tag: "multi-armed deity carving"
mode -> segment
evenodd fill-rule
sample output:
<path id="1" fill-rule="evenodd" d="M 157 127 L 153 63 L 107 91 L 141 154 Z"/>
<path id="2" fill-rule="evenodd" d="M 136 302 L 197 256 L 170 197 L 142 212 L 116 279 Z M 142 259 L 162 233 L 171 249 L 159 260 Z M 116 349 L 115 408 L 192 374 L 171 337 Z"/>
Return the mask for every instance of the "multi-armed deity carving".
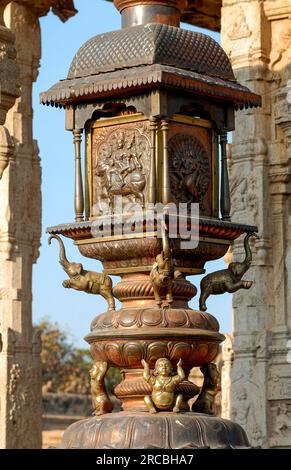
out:
<path id="1" fill-rule="evenodd" d="M 59 261 L 64 270 L 68 275 L 70 279 L 64 281 L 62 285 L 66 288 L 72 288 L 79 291 L 83 291 L 90 294 L 100 295 L 107 301 L 109 310 L 115 310 L 115 302 L 112 291 L 112 280 L 107 274 L 84 270 L 82 264 L 80 263 L 69 262 L 67 259 L 64 245 L 61 239 L 58 235 L 53 235 L 49 237 L 49 245 L 54 237 L 58 240 L 60 247 Z"/>
<path id="2" fill-rule="evenodd" d="M 201 212 L 205 212 L 204 200 L 209 188 L 211 181 L 211 174 L 208 154 L 206 149 L 202 144 L 199 139 L 187 134 L 176 133 L 169 141 L 168 145 L 170 162 L 171 190 L 173 195 L 178 202 L 189 203 L 199 203 Z"/>
<path id="3" fill-rule="evenodd" d="M 102 132 L 98 134 L 95 140 L 96 150 L 95 159 L 93 163 L 93 170 L 94 174 L 97 179 L 96 188 L 96 206 L 99 213 L 114 211 L 114 197 L 120 196 L 128 203 L 137 203 L 144 207 L 145 203 L 145 194 L 147 165 L 146 158 L 149 147 L 149 143 L 146 136 L 140 132 L 139 128 L 128 128 L 124 127 L 116 131 Z"/>

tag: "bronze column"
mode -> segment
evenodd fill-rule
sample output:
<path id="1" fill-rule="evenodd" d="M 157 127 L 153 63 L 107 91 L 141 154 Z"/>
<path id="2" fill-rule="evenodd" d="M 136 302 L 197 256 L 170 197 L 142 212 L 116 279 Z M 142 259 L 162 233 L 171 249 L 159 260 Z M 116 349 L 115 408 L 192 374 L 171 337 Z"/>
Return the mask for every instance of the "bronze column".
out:
<path id="1" fill-rule="evenodd" d="M 81 152 L 82 130 L 76 128 L 73 132 L 74 136 L 75 154 L 75 196 L 74 201 L 75 199 L 75 218 L 76 222 L 80 222 L 84 220 L 84 206 L 83 183 L 82 179 L 81 156 Z"/>
<path id="2" fill-rule="evenodd" d="M 157 127 L 157 123 L 156 118 L 152 117 L 150 120 L 151 142 L 151 163 L 150 172 L 149 193 L 149 197 L 148 202 L 154 204 L 156 203 L 156 143 Z"/>
<path id="3" fill-rule="evenodd" d="M 168 147 L 168 135 L 169 125 L 167 120 L 162 120 L 161 124 L 161 128 L 163 136 L 163 174 L 162 197 L 162 201 L 164 205 L 167 205 L 170 201 L 170 189 L 169 170 Z"/>
<path id="4" fill-rule="evenodd" d="M 230 198 L 229 177 L 228 175 L 227 156 L 226 146 L 227 144 L 227 132 L 222 131 L 220 135 L 221 157 L 221 203 L 220 201 L 221 207 L 221 215 L 223 220 L 230 220 L 230 211 L 231 207 Z"/>

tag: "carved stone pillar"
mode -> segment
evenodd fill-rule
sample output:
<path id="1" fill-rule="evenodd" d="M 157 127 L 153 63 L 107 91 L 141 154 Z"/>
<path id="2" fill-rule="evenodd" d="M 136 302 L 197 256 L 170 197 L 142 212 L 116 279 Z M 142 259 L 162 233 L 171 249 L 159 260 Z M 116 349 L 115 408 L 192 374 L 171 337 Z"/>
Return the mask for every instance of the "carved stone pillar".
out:
<path id="1" fill-rule="evenodd" d="M 37 77 L 40 55 L 40 31 L 38 19 L 33 10 L 13 2 L 5 10 L 5 22 L 15 34 L 18 64 L 20 72 L 21 95 L 7 115 L 6 124 L 14 143 L 14 152 L 10 159 L 10 163 L 4 174 L 1 186 L 1 235 L 0 252 L 1 274 L 1 326 L 3 341 L 0 366 L 3 379 L 1 394 L 1 430 L 1 447 L 10 448 L 30 448 L 41 447 L 41 412 L 40 365 L 34 359 L 34 347 L 31 306 L 32 266 L 38 256 L 41 222 L 40 164 L 37 145 L 32 136 L 32 84 Z"/>
<path id="2" fill-rule="evenodd" d="M 254 246 L 254 262 L 248 278 L 256 281 L 251 291 L 240 291 L 234 295 L 233 305 L 234 313 L 234 359 L 229 387 L 224 381 L 222 388 L 229 388 L 223 392 L 230 397 L 228 406 L 223 399 L 223 416 L 229 416 L 244 427 L 253 446 L 272 447 L 291 447 L 291 365 L 287 363 L 287 342 L 290 337 L 291 321 L 291 302 L 290 298 L 291 260 L 290 242 L 291 172 L 290 168 L 291 152 L 291 103 L 290 90 L 291 68 L 291 6 L 289 0 L 266 1 L 262 2 L 258 0 L 242 1 L 224 0 L 222 11 L 222 46 L 230 57 L 237 79 L 263 97 L 262 109 L 250 109 L 239 113 L 236 120 L 236 127 L 229 159 L 232 208 L 232 220 L 258 225 L 260 238 Z M 233 256 L 238 259 L 242 253 L 242 242 L 236 242 L 233 251 Z"/>
<path id="3" fill-rule="evenodd" d="M 32 267 L 38 258 L 41 230 L 41 174 L 39 153 L 37 143 L 33 138 L 32 129 L 33 112 L 32 107 L 32 86 L 37 77 L 41 52 L 41 35 L 38 17 L 47 14 L 51 6 L 56 14 L 64 21 L 75 13 L 70 0 L 60 2 L 45 0 L 40 1 L 24 0 L 17 2 L 11 2 L 5 9 L 5 23 L 9 30 L 0 24 L 0 77 L 1 91 L 0 110 L 0 174 L 4 171 L 0 187 L 1 204 L 0 209 L 0 326 L 2 350 L 0 354 L 0 448 L 41 448 L 41 384 L 39 356 L 40 352 L 40 336 L 32 332 Z M 8 2 L 0 0 L 0 14 Z M 12 48 L 15 36 L 16 51 Z M 2 126 L 7 112 L 5 127 Z M 21 87 L 20 92 L 17 86 L 18 81 Z"/>

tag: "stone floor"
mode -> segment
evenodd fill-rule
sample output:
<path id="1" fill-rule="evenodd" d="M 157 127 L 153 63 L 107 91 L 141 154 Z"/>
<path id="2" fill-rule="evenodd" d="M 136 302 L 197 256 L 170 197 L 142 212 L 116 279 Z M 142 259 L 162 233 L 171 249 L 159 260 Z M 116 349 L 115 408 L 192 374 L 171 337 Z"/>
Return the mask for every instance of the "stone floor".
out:
<path id="1" fill-rule="evenodd" d="M 43 441 L 42 446 L 44 449 L 51 448 L 58 448 L 60 445 L 64 431 L 69 426 L 73 423 L 81 419 L 85 419 L 87 416 L 77 416 L 55 415 L 44 415 L 42 422 L 43 423 L 42 428 L 42 437 Z"/>

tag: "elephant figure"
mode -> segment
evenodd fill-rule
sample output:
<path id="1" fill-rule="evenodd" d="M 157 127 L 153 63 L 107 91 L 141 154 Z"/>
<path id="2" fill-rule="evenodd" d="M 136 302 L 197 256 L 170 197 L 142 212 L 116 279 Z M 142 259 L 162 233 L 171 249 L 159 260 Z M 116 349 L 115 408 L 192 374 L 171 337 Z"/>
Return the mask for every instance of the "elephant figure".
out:
<path id="1" fill-rule="evenodd" d="M 93 415 L 98 416 L 103 414 L 112 412 L 113 408 L 113 404 L 110 400 L 107 393 L 105 385 L 104 378 L 108 369 L 108 365 L 106 361 L 97 361 L 90 370 L 91 384 L 92 403 L 93 409 Z"/>
<path id="2" fill-rule="evenodd" d="M 68 288 L 72 288 L 79 291 L 83 291 L 90 294 L 100 295 L 107 300 L 109 310 L 115 310 L 115 302 L 112 291 L 112 280 L 107 274 L 84 270 L 82 263 L 75 263 L 67 261 L 65 249 L 62 239 L 57 235 L 50 235 L 48 242 L 50 245 L 53 238 L 58 240 L 60 247 L 59 263 L 60 263 L 64 270 L 68 275 L 70 279 L 63 281 L 63 287 Z"/>
<path id="3" fill-rule="evenodd" d="M 200 284 L 201 292 L 199 302 L 199 307 L 202 312 L 207 311 L 206 302 L 207 298 L 211 295 L 223 294 L 227 292 L 232 294 L 240 289 L 249 289 L 252 285 L 254 281 L 241 280 L 246 271 L 250 268 L 252 260 L 252 255 L 249 244 L 249 238 L 254 237 L 259 238 L 255 233 L 248 233 L 244 239 L 245 257 L 244 262 L 233 262 L 229 264 L 228 268 L 209 274 L 202 279 Z"/>
<path id="4" fill-rule="evenodd" d="M 192 411 L 201 413 L 214 414 L 214 403 L 215 397 L 218 391 L 220 378 L 220 374 L 215 364 L 213 363 L 207 363 L 199 367 L 204 377 L 203 385 L 197 399 L 192 406 Z"/>

